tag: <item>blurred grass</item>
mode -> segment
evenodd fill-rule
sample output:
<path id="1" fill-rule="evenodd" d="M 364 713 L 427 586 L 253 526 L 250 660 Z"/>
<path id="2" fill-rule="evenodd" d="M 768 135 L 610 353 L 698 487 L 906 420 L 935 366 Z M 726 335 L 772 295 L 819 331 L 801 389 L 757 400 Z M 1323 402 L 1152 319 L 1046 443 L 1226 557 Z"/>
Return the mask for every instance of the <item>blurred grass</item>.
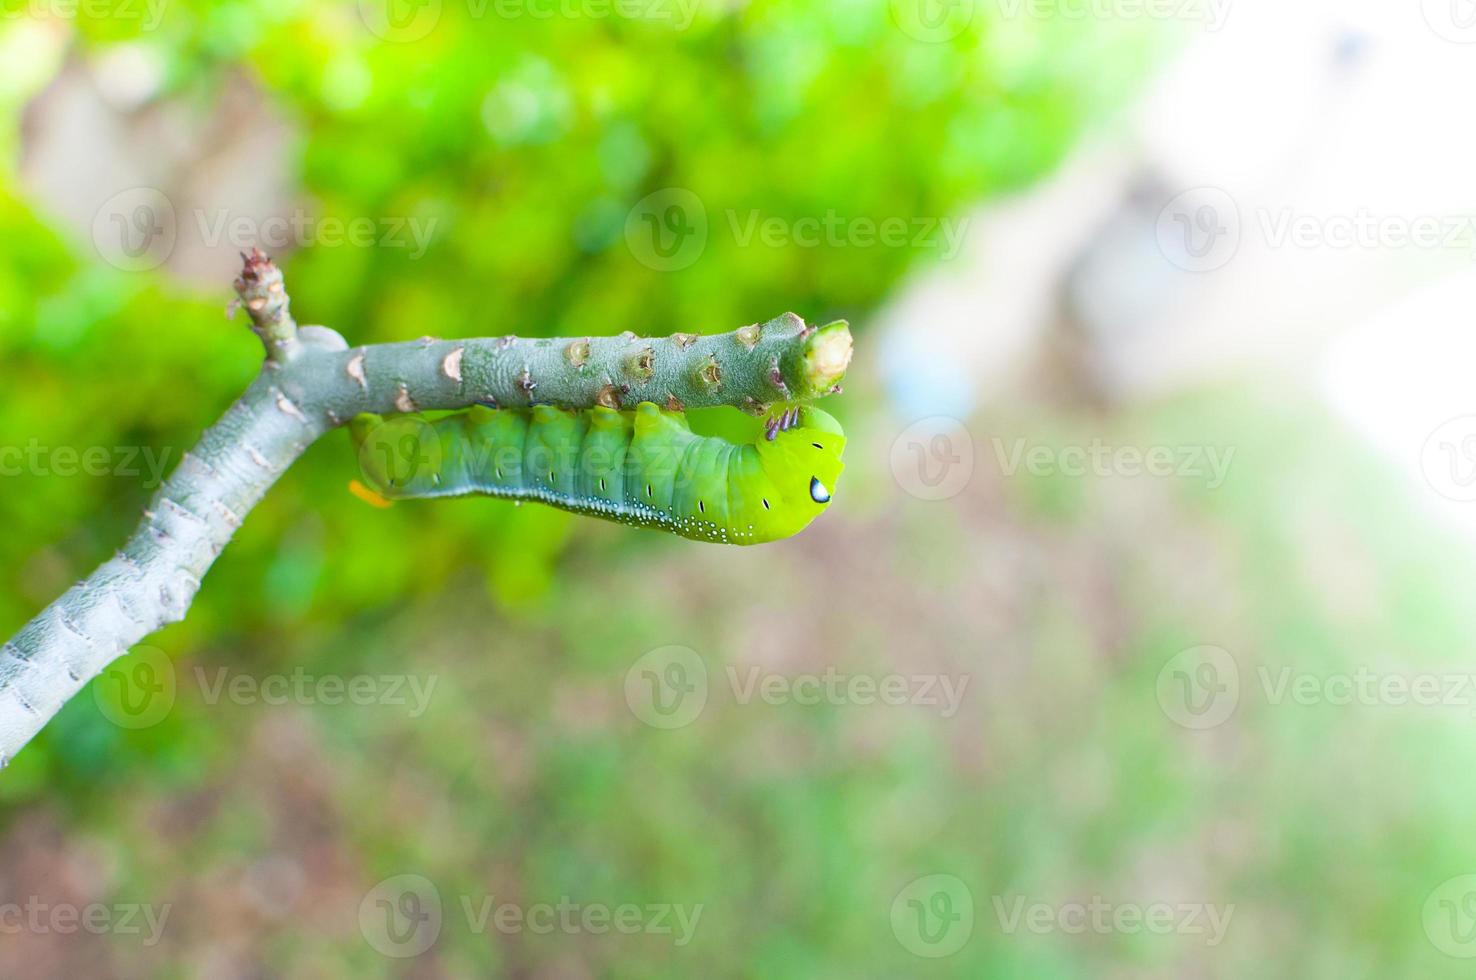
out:
<path id="1" fill-rule="evenodd" d="M 998 412 L 975 433 L 1053 433 L 1067 444 L 1173 445 L 1185 436 L 1237 449 L 1230 481 L 1214 492 L 1188 481 L 1111 477 L 1077 480 L 1066 512 L 1052 477 L 1003 476 L 986 461 L 967 495 L 924 505 L 892 488 L 867 509 L 840 509 L 775 561 L 758 551 L 626 549 L 617 527 L 582 536 L 539 601 L 519 615 L 488 619 L 477 576 L 453 575 L 445 591 L 350 616 L 332 628 L 272 636 L 253 662 L 232 646 L 204 646 L 179 658 L 180 696 L 167 723 L 106 747 L 126 764 L 71 788 L 88 804 L 69 821 L 116 866 L 115 894 L 176 902 L 165 948 L 127 951 L 186 974 L 220 943 L 238 967 L 306 975 L 400 976 L 397 965 L 366 948 L 355 924 L 358 899 L 379 879 L 412 871 L 434 880 L 446 905 L 442 935 L 415 975 L 810 976 L 1463 976 L 1423 935 L 1419 911 L 1429 890 L 1476 858 L 1467 834 L 1470 709 L 1272 704 L 1259 691 L 1255 669 L 1459 671 L 1474 638 L 1459 583 L 1472 566 L 1427 519 L 1398 503 L 1402 488 L 1316 408 L 1243 386 L 1115 417 L 1114 421 L 1037 402 Z M 692 944 L 675 949 L 669 936 L 478 934 L 456 902 L 490 895 L 507 902 L 679 902 L 704 907 Z M 1227 941 L 1209 948 L 1201 936 L 1004 934 L 992 902 L 1037 901 L 1210 902 L 1235 905 Z M 422 718 L 401 707 L 205 705 L 193 672 L 287 673 L 300 664 L 313 675 L 407 673 L 438 685 Z M 740 704 L 725 671 L 757 667 L 782 673 L 942 674 L 971 680 L 956 717 L 925 706 Z M 898 946 L 886 919 L 893 895 L 916 875 L 941 871 L 966 881 L 977 905 L 973 940 L 950 960 L 920 961 Z M 1239 661 L 1243 695 L 1233 724 L 1193 733 L 1171 724 L 1155 699 L 1155 675 L 1175 651 L 1204 642 L 1227 647 Z M 674 643 L 697 649 L 709 669 L 709 704 L 691 726 L 668 732 L 644 726 L 626 706 L 623 675 L 643 651 Z M 924 543 L 965 535 L 969 553 L 922 589 L 904 585 Z M 880 483 L 886 426 L 861 424 L 855 476 Z M 85 737 L 97 708 L 83 697 L 56 724 L 54 745 Z M 1323 538 L 1306 549 L 1310 507 Z"/>

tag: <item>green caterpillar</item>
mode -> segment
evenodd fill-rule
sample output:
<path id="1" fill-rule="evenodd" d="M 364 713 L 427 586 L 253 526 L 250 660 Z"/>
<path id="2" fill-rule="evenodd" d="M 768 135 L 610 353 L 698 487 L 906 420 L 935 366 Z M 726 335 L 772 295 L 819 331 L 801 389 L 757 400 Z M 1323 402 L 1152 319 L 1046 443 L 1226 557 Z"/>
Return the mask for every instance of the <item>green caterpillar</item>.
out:
<path id="1" fill-rule="evenodd" d="M 351 427 L 366 480 L 390 500 L 481 494 L 520 501 L 534 501 L 611 521 L 658 529 L 700 541 L 747 545 L 787 538 L 806 528 L 828 505 L 841 471 L 845 437 L 839 424 L 829 414 L 808 406 L 783 409 L 764 425 L 752 419 L 741 439 L 694 433 L 687 417 L 646 402 L 627 412 L 601 407 L 575 412 L 542 405 L 523 410 L 475 408 L 430 421 L 417 416 L 360 416 Z"/>

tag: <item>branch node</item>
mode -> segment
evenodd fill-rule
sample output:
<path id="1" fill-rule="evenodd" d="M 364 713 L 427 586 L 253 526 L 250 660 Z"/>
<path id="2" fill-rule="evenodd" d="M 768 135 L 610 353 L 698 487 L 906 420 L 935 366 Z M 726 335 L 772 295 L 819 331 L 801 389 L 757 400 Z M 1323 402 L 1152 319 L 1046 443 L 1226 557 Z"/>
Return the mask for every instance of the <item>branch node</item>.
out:
<path id="1" fill-rule="evenodd" d="M 565 349 L 565 355 L 570 365 L 577 369 L 581 369 L 588 363 L 591 353 L 591 347 L 588 339 L 571 342 Z"/>
<path id="2" fill-rule="evenodd" d="M 817 397 L 827 393 L 844 377 L 853 355 L 853 342 L 847 321 L 839 320 L 818 328 L 808 327 L 800 334 L 804 339 L 802 363 L 800 398 Z"/>
<path id="3" fill-rule="evenodd" d="M 290 313 L 290 298 L 285 289 L 282 274 L 269 257 L 259 249 L 253 248 L 250 254 L 242 253 L 243 269 L 234 284 L 251 320 L 252 329 L 262 341 L 269 363 L 285 363 L 297 355 L 300 349 L 297 326 Z"/>
<path id="4" fill-rule="evenodd" d="M 457 347 L 444 358 L 440 368 L 447 378 L 459 384 L 463 380 L 461 367 L 466 347 Z"/>
<path id="5" fill-rule="evenodd" d="M 294 402 L 292 402 L 282 391 L 275 391 L 275 400 L 277 408 L 284 413 L 304 423 L 308 421 L 306 417 Z"/>
<path id="6" fill-rule="evenodd" d="M 367 390 L 367 380 L 365 370 L 365 353 L 361 350 L 345 364 L 345 372 L 352 379 L 357 382 L 361 389 Z"/>
<path id="7" fill-rule="evenodd" d="M 716 392 L 722 385 L 722 373 L 721 368 L 715 356 L 710 355 L 697 372 L 697 381 L 710 392 Z"/>
<path id="8" fill-rule="evenodd" d="M 626 358 L 625 367 L 626 372 L 636 381 L 643 384 L 650 381 L 654 377 L 655 371 L 655 352 L 653 348 L 647 347 Z"/>

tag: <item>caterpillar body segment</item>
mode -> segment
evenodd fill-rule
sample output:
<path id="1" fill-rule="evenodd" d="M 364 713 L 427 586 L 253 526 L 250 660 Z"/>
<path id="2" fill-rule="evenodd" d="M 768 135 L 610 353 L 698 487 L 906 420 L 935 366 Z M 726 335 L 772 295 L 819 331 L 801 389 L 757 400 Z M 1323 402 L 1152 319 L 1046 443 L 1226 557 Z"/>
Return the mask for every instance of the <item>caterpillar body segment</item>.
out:
<path id="1" fill-rule="evenodd" d="M 809 407 L 787 409 L 745 442 L 693 432 L 685 416 L 646 402 L 629 412 L 600 407 L 578 412 L 538 405 L 530 409 L 471 409 L 431 420 L 417 415 L 358 417 L 351 427 L 366 481 L 387 499 L 416 499 L 476 494 L 541 503 L 608 520 L 666 531 L 695 540 L 744 545 L 771 541 L 797 534 L 827 507 L 841 469 L 845 439 L 839 424 L 826 413 Z"/>

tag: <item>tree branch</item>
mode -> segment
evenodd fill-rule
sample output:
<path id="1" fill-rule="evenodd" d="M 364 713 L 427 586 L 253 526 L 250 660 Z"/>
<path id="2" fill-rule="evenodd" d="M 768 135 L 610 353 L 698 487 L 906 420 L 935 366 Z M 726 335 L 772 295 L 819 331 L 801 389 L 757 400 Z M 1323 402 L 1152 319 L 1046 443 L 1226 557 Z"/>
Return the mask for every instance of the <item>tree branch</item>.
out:
<path id="1" fill-rule="evenodd" d="M 114 557 L 46 608 L 0 649 L 0 768 L 13 757 L 77 691 L 129 648 L 164 625 L 183 619 L 208 570 L 252 507 L 315 439 L 359 414 L 461 409 L 478 404 L 506 407 L 553 404 L 568 408 L 629 407 L 648 400 L 675 410 L 729 404 L 757 413 L 776 401 L 811 399 L 835 391 L 851 359 L 851 336 L 844 321 L 812 328 L 792 313 L 725 334 L 531 339 L 424 340 L 351 349 L 333 329 L 295 325 L 280 273 L 265 255 L 252 252 L 235 287 L 267 354 L 262 373 L 159 488 L 132 537 Z"/>

